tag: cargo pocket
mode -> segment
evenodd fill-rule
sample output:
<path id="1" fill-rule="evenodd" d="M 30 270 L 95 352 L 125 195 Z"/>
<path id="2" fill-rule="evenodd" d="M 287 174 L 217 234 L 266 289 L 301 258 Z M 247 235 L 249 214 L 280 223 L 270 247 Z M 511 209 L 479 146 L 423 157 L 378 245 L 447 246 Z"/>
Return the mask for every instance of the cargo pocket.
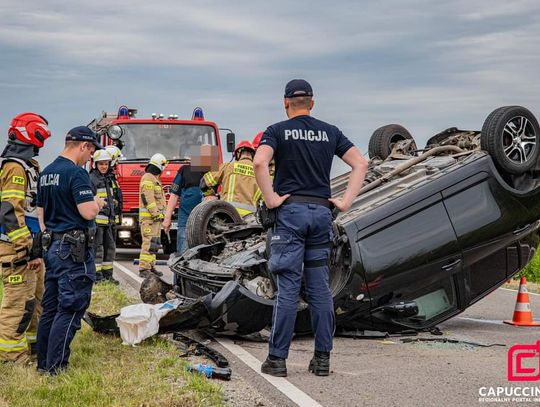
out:
<path id="1" fill-rule="evenodd" d="M 59 285 L 60 292 L 59 299 L 59 305 L 64 309 L 76 312 L 87 308 L 90 302 L 93 280 L 83 272 L 78 271 L 76 272 L 72 272 L 66 273 L 66 276 Z"/>
<path id="2" fill-rule="evenodd" d="M 269 271 L 277 275 L 282 273 L 293 265 L 294 250 L 291 244 L 293 238 L 291 234 L 277 232 L 272 235 L 271 244 L 270 243 L 271 249 L 269 264 Z"/>

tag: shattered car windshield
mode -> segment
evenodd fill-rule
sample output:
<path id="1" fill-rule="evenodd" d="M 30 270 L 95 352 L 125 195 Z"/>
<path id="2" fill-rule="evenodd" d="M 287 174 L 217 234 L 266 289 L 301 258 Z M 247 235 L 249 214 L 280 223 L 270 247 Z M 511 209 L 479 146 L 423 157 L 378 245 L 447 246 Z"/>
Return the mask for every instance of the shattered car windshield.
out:
<path id="1" fill-rule="evenodd" d="M 122 151 L 127 160 L 134 159 L 148 159 L 153 155 L 157 153 L 164 154 L 168 160 L 176 160 L 185 158 L 199 153 L 199 146 L 205 144 L 216 145 L 216 137 L 215 130 L 212 126 L 202 125 L 172 124 L 156 122 L 149 124 L 120 124 L 124 132 L 122 140 L 125 144 Z"/>

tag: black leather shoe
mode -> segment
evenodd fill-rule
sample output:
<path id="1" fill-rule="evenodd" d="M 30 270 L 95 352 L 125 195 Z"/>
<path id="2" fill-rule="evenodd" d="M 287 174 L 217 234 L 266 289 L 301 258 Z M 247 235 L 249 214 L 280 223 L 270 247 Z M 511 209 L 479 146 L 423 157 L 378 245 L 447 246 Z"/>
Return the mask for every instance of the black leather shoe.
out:
<path id="1" fill-rule="evenodd" d="M 285 359 L 280 358 L 276 358 L 270 359 L 268 356 L 261 366 L 261 372 L 267 374 L 277 377 L 287 377 L 287 372 L 286 363 Z"/>
<path id="2" fill-rule="evenodd" d="M 329 368 L 330 352 L 323 352 L 315 351 L 314 355 L 309 364 L 308 370 L 317 376 L 329 376 Z"/>

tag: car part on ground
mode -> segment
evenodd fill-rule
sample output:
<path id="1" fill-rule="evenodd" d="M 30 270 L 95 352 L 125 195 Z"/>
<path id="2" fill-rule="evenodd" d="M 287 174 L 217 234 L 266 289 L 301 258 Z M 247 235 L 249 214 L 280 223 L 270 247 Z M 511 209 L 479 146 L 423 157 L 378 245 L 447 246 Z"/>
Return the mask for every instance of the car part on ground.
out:
<path id="1" fill-rule="evenodd" d="M 528 144 L 539 137 L 536 120 L 523 107 L 499 108 L 487 118 L 482 132 L 450 128 L 429 139 L 427 152 L 407 150 L 411 139 L 394 140 L 389 136 L 392 125 L 377 133 L 384 139 L 373 144 L 390 148 L 386 159 L 371 159 L 365 184 L 349 211 L 340 214 L 333 222 L 334 237 L 332 247 L 329 282 L 334 301 L 337 329 L 346 332 L 368 331 L 404 332 L 426 330 L 461 312 L 494 290 L 522 269 L 530 261 L 540 240 L 540 163 L 528 167 L 538 148 Z M 275 281 L 267 266 L 266 233 L 255 223 L 238 224 L 231 222 L 202 245 L 192 247 L 169 265 L 178 281 L 172 292 L 176 295 L 191 298 L 205 297 L 209 312 L 208 327 L 217 332 L 245 334 L 259 330 L 270 324 L 275 296 Z M 522 159 L 520 164 L 510 148 L 495 150 L 492 154 L 479 148 L 498 140 L 502 146 L 512 128 L 521 139 Z M 299 300 L 295 333 L 304 333 L 310 330 L 309 312 L 302 290 Z M 338 196 L 346 189 L 349 173 L 332 179 L 332 196 Z M 504 170 L 507 160 L 529 169 L 519 174 Z M 206 226 L 192 220 L 192 228 L 201 230 Z"/>

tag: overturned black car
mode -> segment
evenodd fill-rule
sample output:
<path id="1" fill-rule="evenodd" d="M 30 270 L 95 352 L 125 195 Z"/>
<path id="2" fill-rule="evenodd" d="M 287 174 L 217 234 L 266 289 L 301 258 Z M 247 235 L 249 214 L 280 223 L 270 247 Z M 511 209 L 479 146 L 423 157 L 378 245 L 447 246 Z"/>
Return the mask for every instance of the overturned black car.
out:
<path id="1" fill-rule="evenodd" d="M 389 332 L 427 329 L 461 312 L 494 290 L 519 271 L 532 259 L 539 242 L 538 230 L 540 223 L 540 128 L 534 115 L 523 107 L 510 106 L 497 109 L 487 117 L 481 131 L 450 128 L 430 138 L 424 149 L 418 149 L 411 134 L 400 125 L 393 124 L 381 127 L 374 132 L 369 143 L 370 167 L 362 190 L 349 211 L 339 214 L 335 220 L 330 282 L 333 295 L 338 330 L 377 330 Z M 189 250 L 169 263 L 175 277 L 174 288 L 162 282 L 144 283 L 140 293 L 144 301 L 152 302 L 173 296 L 189 299 L 202 298 L 207 310 L 206 325 L 217 332 L 247 334 L 259 331 L 270 324 L 275 290 L 274 278 L 267 268 L 270 239 L 255 218 L 242 220 L 232 206 L 220 201 L 201 203 L 190 216 L 187 227 Z M 300 294 L 295 332 L 310 332 L 309 309 Z M 332 179 L 332 194 L 339 197 L 348 182 L 348 173 Z"/>

